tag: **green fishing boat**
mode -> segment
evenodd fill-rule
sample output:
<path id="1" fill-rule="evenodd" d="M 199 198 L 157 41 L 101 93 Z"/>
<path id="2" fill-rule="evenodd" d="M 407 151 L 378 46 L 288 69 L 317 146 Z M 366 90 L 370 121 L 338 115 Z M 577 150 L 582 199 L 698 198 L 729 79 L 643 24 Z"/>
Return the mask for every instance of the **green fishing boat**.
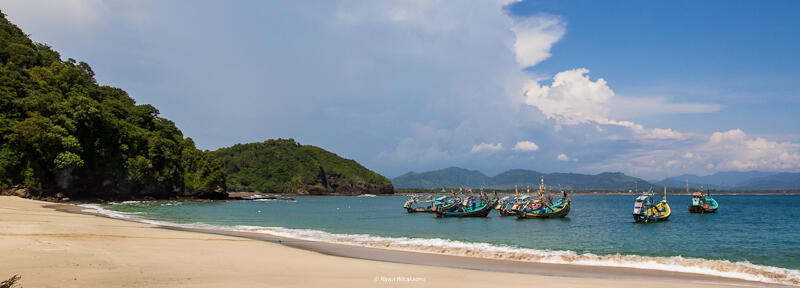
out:
<path id="1" fill-rule="evenodd" d="M 497 203 L 498 199 L 487 196 L 475 197 L 470 197 L 468 196 L 453 209 L 447 211 L 442 207 L 436 211 L 436 216 L 440 218 L 449 217 L 485 217 L 490 213 Z"/>

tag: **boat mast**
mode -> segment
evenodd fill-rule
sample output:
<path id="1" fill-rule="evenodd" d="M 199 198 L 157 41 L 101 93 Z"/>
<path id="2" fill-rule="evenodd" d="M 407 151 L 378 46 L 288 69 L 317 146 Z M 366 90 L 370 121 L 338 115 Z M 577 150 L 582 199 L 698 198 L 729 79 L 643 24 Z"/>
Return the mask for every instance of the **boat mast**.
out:
<path id="1" fill-rule="evenodd" d="M 544 190 L 545 188 L 544 183 L 543 176 L 541 176 L 541 180 L 539 190 L 539 194 L 542 195 L 544 194 Z"/>

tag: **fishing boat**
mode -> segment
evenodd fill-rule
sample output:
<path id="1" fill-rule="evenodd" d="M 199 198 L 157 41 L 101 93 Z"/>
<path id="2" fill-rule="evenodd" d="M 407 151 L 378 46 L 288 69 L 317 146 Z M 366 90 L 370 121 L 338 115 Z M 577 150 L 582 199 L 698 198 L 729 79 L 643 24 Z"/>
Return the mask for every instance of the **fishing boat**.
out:
<path id="1" fill-rule="evenodd" d="M 428 195 L 424 195 L 422 196 L 412 196 L 405 202 L 403 206 L 407 211 L 409 213 L 415 213 L 422 212 L 433 213 L 440 209 L 447 211 L 452 209 L 460 202 L 459 198 L 455 196 L 442 196 L 434 198 L 434 196 Z"/>
<path id="2" fill-rule="evenodd" d="M 518 219 L 533 218 L 547 218 L 566 217 L 571 209 L 571 202 L 566 192 L 562 190 L 563 198 L 554 201 L 545 195 L 546 191 L 545 189 L 543 177 L 542 178 L 539 190 L 539 197 L 524 203 L 521 207 L 517 209 L 516 214 Z"/>
<path id="3" fill-rule="evenodd" d="M 518 210 L 520 209 L 523 204 L 531 200 L 529 187 L 527 193 L 520 194 L 515 185 L 515 193 L 513 196 L 509 196 L 505 197 L 503 202 L 498 204 L 496 209 L 498 210 L 501 216 L 511 216 L 516 215 Z"/>
<path id="4" fill-rule="evenodd" d="M 688 211 L 691 213 L 715 213 L 718 208 L 718 204 L 716 200 L 712 198 L 708 192 L 704 195 L 701 186 L 701 191 L 692 193 L 692 203 L 688 207 Z"/>
<path id="5" fill-rule="evenodd" d="M 634 206 L 633 214 L 634 221 L 638 223 L 646 223 L 667 220 L 671 214 L 671 210 L 668 204 L 666 194 L 666 186 L 665 184 L 664 193 L 664 197 L 661 202 L 655 203 L 654 194 L 652 187 L 648 192 L 646 192 L 636 198 Z"/>
<path id="6" fill-rule="evenodd" d="M 492 210 L 498 201 L 496 197 L 492 198 L 488 196 L 482 196 L 480 197 L 465 197 L 454 209 L 447 211 L 442 207 L 436 211 L 436 216 L 440 218 L 447 217 L 486 217 Z"/>
<path id="7" fill-rule="evenodd" d="M 513 200 L 512 196 L 508 195 L 509 196 L 505 196 L 499 199 L 495 207 L 493 208 L 496 210 L 501 210 L 504 204 L 510 201 L 514 201 Z"/>

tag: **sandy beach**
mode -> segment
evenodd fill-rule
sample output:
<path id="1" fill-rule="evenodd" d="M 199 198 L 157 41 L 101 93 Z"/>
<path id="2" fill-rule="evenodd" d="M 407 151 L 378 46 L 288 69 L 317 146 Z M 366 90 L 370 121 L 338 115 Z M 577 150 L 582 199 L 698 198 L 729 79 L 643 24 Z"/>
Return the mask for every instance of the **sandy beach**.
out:
<path id="1" fill-rule="evenodd" d="M 524 287 L 541 285 L 560 287 L 641 287 L 645 280 L 648 287 L 721 287 L 768 286 L 760 283 L 683 273 L 655 272 L 650 270 L 589 268 L 576 265 L 524 264 L 467 258 L 362 249 L 358 247 L 338 247 L 332 244 L 284 241 L 280 244 L 266 240 L 274 238 L 230 232 L 205 233 L 162 228 L 158 226 L 97 216 L 65 212 L 52 208 L 51 203 L 0 195 L 0 281 L 17 274 L 22 277 L 19 283 L 24 287 L 446 287 L 452 285 L 460 287 Z M 631 277 L 616 277 L 629 273 Z"/>

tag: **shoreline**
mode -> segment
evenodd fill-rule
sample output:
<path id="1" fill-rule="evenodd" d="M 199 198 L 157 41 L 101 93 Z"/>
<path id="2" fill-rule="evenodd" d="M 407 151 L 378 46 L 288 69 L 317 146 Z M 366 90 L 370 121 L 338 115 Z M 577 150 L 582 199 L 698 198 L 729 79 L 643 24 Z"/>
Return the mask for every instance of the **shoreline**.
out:
<path id="1" fill-rule="evenodd" d="M 384 262 L 496 272 L 548 276 L 594 279 L 609 279 L 673 281 L 692 283 L 766 287 L 790 287 L 785 285 L 699 273 L 682 272 L 645 268 L 617 267 L 611 266 L 533 262 L 529 261 L 506 259 L 494 259 L 456 255 L 449 255 L 432 252 L 411 251 L 396 249 L 359 246 L 355 244 L 329 242 L 317 240 L 308 240 L 276 235 L 268 232 L 251 232 L 195 227 L 188 227 L 154 224 L 157 228 L 176 231 L 194 232 L 242 238 L 277 243 L 286 246 L 333 256 Z M 135 219 L 121 219 L 100 213 L 83 211 L 85 207 L 59 203 L 44 206 L 65 212 L 91 215 L 113 219 L 141 223 Z"/>

